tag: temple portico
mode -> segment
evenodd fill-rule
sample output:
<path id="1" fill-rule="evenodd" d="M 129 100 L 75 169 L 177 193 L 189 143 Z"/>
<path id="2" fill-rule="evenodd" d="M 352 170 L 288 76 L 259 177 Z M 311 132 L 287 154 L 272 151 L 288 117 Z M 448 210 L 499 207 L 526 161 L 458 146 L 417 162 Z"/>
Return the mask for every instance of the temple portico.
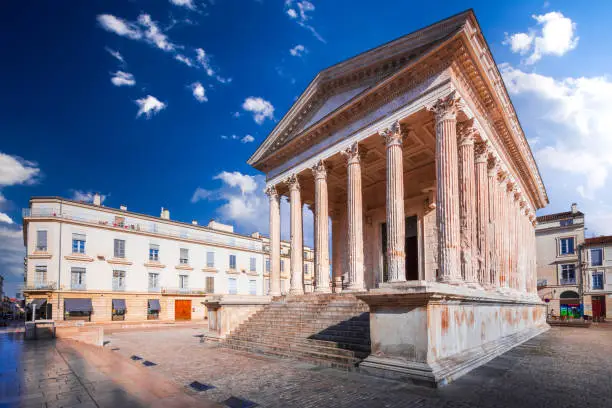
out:
<path id="1" fill-rule="evenodd" d="M 549 202 L 534 159 L 473 12 L 467 11 L 321 71 L 248 162 L 266 174 L 269 193 L 272 249 L 277 247 L 280 239 L 279 196 L 285 196 L 291 204 L 291 295 L 302 294 L 302 204 L 313 209 L 316 265 L 315 294 L 346 293 L 368 304 L 372 353 L 360 364 L 360 369 L 379 375 L 417 378 L 438 383 L 448 381 L 546 329 L 545 308 L 536 292 L 535 255 L 535 212 Z M 279 279 L 278 251 L 271 251 L 271 279 Z"/>

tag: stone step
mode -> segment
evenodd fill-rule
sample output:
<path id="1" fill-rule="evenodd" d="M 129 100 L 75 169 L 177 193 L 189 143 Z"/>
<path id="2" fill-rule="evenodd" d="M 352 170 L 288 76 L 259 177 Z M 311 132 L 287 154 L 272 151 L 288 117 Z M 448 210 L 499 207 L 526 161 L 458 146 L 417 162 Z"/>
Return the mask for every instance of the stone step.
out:
<path id="1" fill-rule="evenodd" d="M 232 339 L 262 343 L 279 346 L 289 346 L 292 344 L 298 344 L 306 346 L 317 346 L 348 350 L 369 353 L 371 348 L 369 339 L 357 338 L 351 338 L 329 337 L 325 339 L 317 339 L 293 337 L 276 337 L 272 339 L 268 337 L 257 336 L 253 336 L 246 334 L 242 334 L 238 335 L 233 335 Z"/>

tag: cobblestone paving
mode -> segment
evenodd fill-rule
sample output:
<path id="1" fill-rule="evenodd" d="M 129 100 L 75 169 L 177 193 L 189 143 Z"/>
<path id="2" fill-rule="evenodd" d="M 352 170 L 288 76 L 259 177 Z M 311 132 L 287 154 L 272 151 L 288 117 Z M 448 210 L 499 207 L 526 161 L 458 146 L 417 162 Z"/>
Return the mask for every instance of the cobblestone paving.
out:
<path id="1" fill-rule="evenodd" d="M 201 343 L 198 335 L 202 331 L 194 328 L 152 332 L 114 333 L 106 338 L 111 341 L 106 347 L 119 348 L 114 352 L 123 355 L 127 361 L 131 355 L 137 355 L 158 365 L 146 369 L 161 373 L 183 387 L 188 394 L 221 402 L 232 396 L 248 399 L 264 407 L 437 407 L 454 408 L 481 407 L 556 407 L 612 407 L 612 326 L 602 326 L 589 328 L 554 328 L 473 371 L 446 387 L 436 389 L 319 367 L 294 361 L 261 356 L 224 349 Z M 217 388 L 197 393 L 186 386 L 194 381 L 212 385 Z"/>

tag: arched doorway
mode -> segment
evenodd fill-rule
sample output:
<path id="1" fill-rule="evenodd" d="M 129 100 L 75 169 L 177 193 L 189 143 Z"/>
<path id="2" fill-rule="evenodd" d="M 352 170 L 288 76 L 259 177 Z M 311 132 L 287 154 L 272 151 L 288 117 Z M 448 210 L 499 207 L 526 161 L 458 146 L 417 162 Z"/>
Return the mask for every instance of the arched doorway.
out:
<path id="1" fill-rule="evenodd" d="M 579 294 L 574 291 L 569 290 L 561 293 L 560 298 L 560 314 L 561 318 L 581 318 L 583 312 Z"/>

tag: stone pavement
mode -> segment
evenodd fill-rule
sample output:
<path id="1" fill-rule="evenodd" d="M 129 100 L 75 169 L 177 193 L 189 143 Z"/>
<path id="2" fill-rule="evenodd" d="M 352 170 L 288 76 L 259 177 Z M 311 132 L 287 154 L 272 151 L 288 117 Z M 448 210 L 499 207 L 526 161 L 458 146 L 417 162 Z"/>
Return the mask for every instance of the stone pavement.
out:
<path id="1" fill-rule="evenodd" d="M 191 396 L 184 393 L 182 388 L 144 367 L 140 367 L 109 350 L 64 340 L 56 340 L 23 341 L 23 333 L 3 331 L 0 335 L 0 408 L 9 407 L 44 407 L 48 408 L 63 407 L 110 407 L 114 408 L 127 407 L 215 407 L 220 406 L 201 396 Z"/>
<path id="2" fill-rule="evenodd" d="M 593 326 L 589 329 L 579 328 L 554 328 L 475 370 L 446 387 L 438 389 L 431 388 L 313 366 L 305 363 L 243 353 L 200 343 L 201 329 L 184 329 L 150 332 L 115 333 L 107 337 L 109 347 L 135 366 L 142 363 L 129 360 L 133 355 L 157 364 L 146 369 L 165 375 L 192 396 L 205 396 L 220 403 L 233 396 L 267 407 L 437 407 L 456 408 L 479 407 L 556 407 L 612 407 L 612 326 Z M 186 386 L 194 381 L 215 387 L 207 391 L 197 392 Z"/>

